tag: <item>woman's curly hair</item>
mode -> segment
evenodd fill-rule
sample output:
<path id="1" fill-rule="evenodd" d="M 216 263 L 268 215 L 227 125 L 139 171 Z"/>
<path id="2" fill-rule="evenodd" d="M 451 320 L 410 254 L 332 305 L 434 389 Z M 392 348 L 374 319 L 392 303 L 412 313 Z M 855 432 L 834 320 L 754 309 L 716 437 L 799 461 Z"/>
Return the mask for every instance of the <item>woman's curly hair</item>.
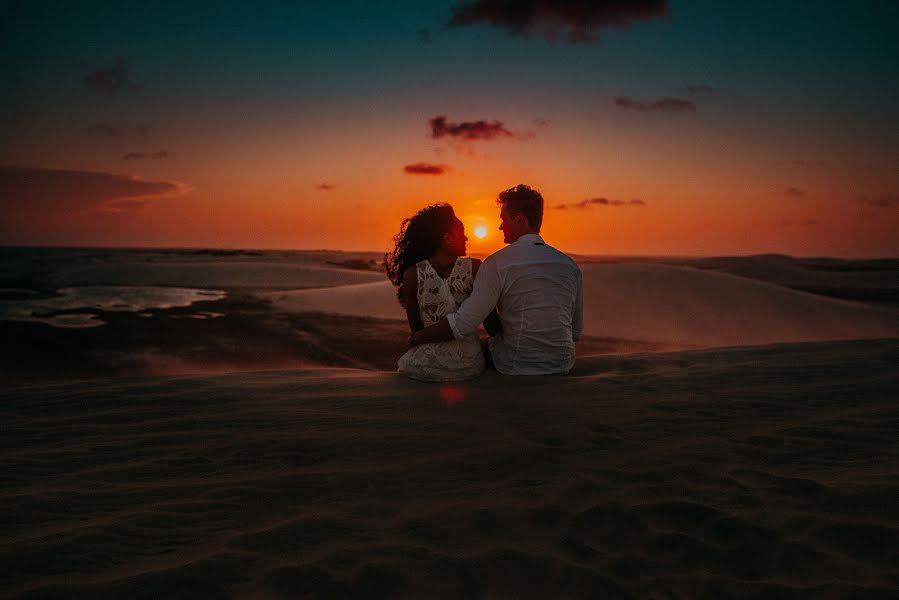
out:
<path id="1" fill-rule="evenodd" d="M 460 221 L 455 214 L 451 205 L 446 203 L 439 203 L 424 208 L 413 216 L 404 220 L 399 233 L 394 238 L 395 246 L 392 252 L 385 254 L 384 263 L 388 278 L 397 288 L 397 295 L 400 305 L 405 307 L 403 282 L 403 276 L 406 269 L 432 256 L 442 243 L 444 234 L 450 232 L 452 225 Z"/>

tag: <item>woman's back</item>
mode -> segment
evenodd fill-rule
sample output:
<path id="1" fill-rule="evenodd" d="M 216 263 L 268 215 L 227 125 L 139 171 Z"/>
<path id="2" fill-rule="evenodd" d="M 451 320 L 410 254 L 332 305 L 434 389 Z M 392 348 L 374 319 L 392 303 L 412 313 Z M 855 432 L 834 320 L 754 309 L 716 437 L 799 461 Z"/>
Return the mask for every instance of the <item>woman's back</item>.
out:
<path id="1" fill-rule="evenodd" d="M 427 381 L 445 381 L 467 379 L 481 374 L 486 366 L 478 335 L 472 335 L 462 339 L 418 346 L 410 350 L 398 360 L 398 371 L 411 378 Z M 425 327 L 435 324 L 458 308 L 471 293 L 473 286 L 472 259 L 465 257 L 458 257 L 451 272 L 444 280 L 427 259 L 415 264 L 417 281 L 417 298 L 422 322 Z"/>
<path id="2" fill-rule="evenodd" d="M 470 258 L 458 257 L 452 270 L 446 279 L 440 276 L 428 260 L 421 261 L 415 265 L 418 284 L 417 297 L 423 325 L 427 327 L 438 322 L 448 314 L 454 312 L 471 293 L 473 288 L 472 263 Z"/>

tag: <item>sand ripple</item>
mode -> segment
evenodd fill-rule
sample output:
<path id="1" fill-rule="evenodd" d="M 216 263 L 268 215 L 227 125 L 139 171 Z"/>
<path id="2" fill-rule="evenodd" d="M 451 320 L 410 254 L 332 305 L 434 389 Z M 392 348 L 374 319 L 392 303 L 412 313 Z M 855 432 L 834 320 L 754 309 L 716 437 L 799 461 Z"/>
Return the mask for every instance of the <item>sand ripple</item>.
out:
<path id="1" fill-rule="evenodd" d="M 0 546 L 0 595 L 24 598 L 744 598 L 884 598 L 899 595 L 899 479 L 897 342 L 869 341 L 589 358 L 569 377 L 508 379 L 493 373 L 461 387 L 465 401 L 448 406 L 440 400 L 439 388 L 386 374 L 340 369 L 244 373 L 212 377 L 138 378 L 22 385 L 0 391 L 0 418 L 4 424 L 0 508 L 6 516 Z"/>

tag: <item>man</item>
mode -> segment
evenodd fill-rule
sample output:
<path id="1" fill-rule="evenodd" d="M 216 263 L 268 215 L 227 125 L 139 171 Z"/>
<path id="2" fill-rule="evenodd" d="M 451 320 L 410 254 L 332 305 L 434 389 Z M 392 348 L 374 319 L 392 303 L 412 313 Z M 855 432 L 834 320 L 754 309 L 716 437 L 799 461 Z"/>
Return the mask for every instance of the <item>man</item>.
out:
<path id="1" fill-rule="evenodd" d="M 498 309 L 502 330 L 488 341 L 494 367 L 502 374 L 535 375 L 568 373 L 575 362 L 575 343 L 583 334 L 583 300 L 582 275 L 578 266 L 568 256 L 546 244 L 539 234 L 543 213 L 543 198 L 538 192 L 525 185 L 519 185 L 499 193 L 501 226 L 507 247 L 488 257 L 481 266 L 474 283 L 472 294 L 460 306 L 458 310 L 435 324 L 414 333 L 410 340 L 413 345 L 457 339 L 473 332 L 494 308 Z"/>

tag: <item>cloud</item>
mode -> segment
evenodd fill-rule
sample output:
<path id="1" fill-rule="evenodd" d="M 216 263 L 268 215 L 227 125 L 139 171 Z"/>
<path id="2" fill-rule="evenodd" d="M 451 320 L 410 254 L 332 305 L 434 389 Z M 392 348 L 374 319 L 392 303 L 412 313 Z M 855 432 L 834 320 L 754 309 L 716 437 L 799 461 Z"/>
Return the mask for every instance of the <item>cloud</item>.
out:
<path id="1" fill-rule="evenodd" d="M 116 140 L 134 138 L 145 138 L 154 128 L 149 122 L 142 122 L 132 125 L 124 123 L 113 124 L 105 121 L 90 126 L 86 129 L 87 133 L 101 139 L 112 140 Z"/>
<path id="2" fill-rule="evenodd" d="M 334 190 L 336 186 L 332 184 L 325 182 L 322 183 L 316 186 L 316 189 L 320 191 L 329 191 Z"/>
<path id="3" fill-rule="evenodd" d="M 820 225 L 821 221 L 817 219 L 810 219 L 803 220 L 802 225 L 809 226 L 813 226 Z"/>
<path id="4" fill-rule="evenodd" d="M 151 200 L 142 198 L 126 198 L 111 200 L 100 205 L 94 209 L 97 213 L 112 215 L 118 215 L 136 212 L 143 210 L 151 205 Z"/>
<path id="5" fill-rule="evenodd" d="M 491 140 L 499 138 L 517 138 L 521 135 L 514 133 L 505 127 L 504 123 L 497 120 L 491 121 L 481 120 L 457 123 L 448 122 L 446 116 L 440 115 L 429 120 L 432 139 L 440 139 L 445 137 L 467 141 L 486 140 Z"/>
<path id="6" fill-rule="evenodd" d="M 794 187 L 790 187 L 785 190 L 785 194 L 792 197 L 798 198 L 802 198 L 806 196 L 806 192 L 804 190 Z"/>
<path id="7" fill-rule="evenodd" d="M 645 201 L 638 199 L 633 199 L 629 201 L 619 200 L 610 200 L 604 197 L 597 197 L 575 202 L 577 203 L 555 205 L 553 208 L 558 210 L 579 209 L 585 209 L 595 205 L 620 207 L 631 206 L 637 206 L 641 207 L 646 205 Z"/>
<path id="8" fill-rule="evenodd" d="M 0 210 L 4 216 L 4 226 L 54 223 L 97 213 L 118 214 L 146 207 L 153 198 L 180 196 L 190 191 L 191 187 L 180 182 L 147 180 L 132 176 L 90 171 L 80 171 L 6 165 L 0 167 Z"/>
<path id="9" fill-rule="evenodd" d="M 142 160 L 146 159 L 165 160 L 174 157 L 174 153 L 163 150 L 151 153 L 135 152 L 130 152 L 122 156 L 122 160 Z"/>
<path id="10" fill-rule="evenodd" d="M 526 36 L 541 35 L 549 42 L 554 42 L 563 37 L 571 44 L 596 42 L 601 30 L 612 27 L 626 29 L 636 22 L 667 15 L 667 1 L 662 0 L 474 0 L 458 2 L 453 6 L 450 19 L 446 25 L 446 29 L 484 23 L 516 35 Z"/>
<path id="11" fill-rule="evenodd" d="M 113 94 L 124 88 L 135 92 L 143 88 L 129 79 L 125 62 L 120 56 L 112 67 L 97 69 L 85 77 L 84 81 L 87 87 L 96 92 L 108 94 Z"/>
<path id="12" fill-rule="evenodd" d="M 773 163 L 778 167 L 789 166 L 797 168 L 820 168 L 825 166 L 825 162 L 818 160 L 792 159 L 786 162 L 778 160 Z"/>
<path id="13" fill-rule="evenodd" d="M 404 170 L 407 174 L 418 175 L 442 175 L 451 169 L 448 166 L 439 164 L 421 163 L 415 163 L 404 166 Z"/>
<path id="14" fill-rule="evenodd" d="M 687 85 L 686 88 L 690 97 L 709 96 L 718 96 L 720 92 L 718 88 L 706 85 Z"/>
<path id="15" fill-rule="evenodd" d="M 885 194 L 879 198 L 871 199 L 864 196 L 863 201 L 868 205 L 880 209 L 899 207 L 899 194 Z"/>
<path id="16" fill-rule="evenodd" d="M 672 97 L 665 97 L 647 102 L 639 101 L 629 97 L 620 96 L 615 99 L 615 105 L 623 109 L 644 112 L 696 112 L 696 106 L 692 101 L 684 99 Z"/>

